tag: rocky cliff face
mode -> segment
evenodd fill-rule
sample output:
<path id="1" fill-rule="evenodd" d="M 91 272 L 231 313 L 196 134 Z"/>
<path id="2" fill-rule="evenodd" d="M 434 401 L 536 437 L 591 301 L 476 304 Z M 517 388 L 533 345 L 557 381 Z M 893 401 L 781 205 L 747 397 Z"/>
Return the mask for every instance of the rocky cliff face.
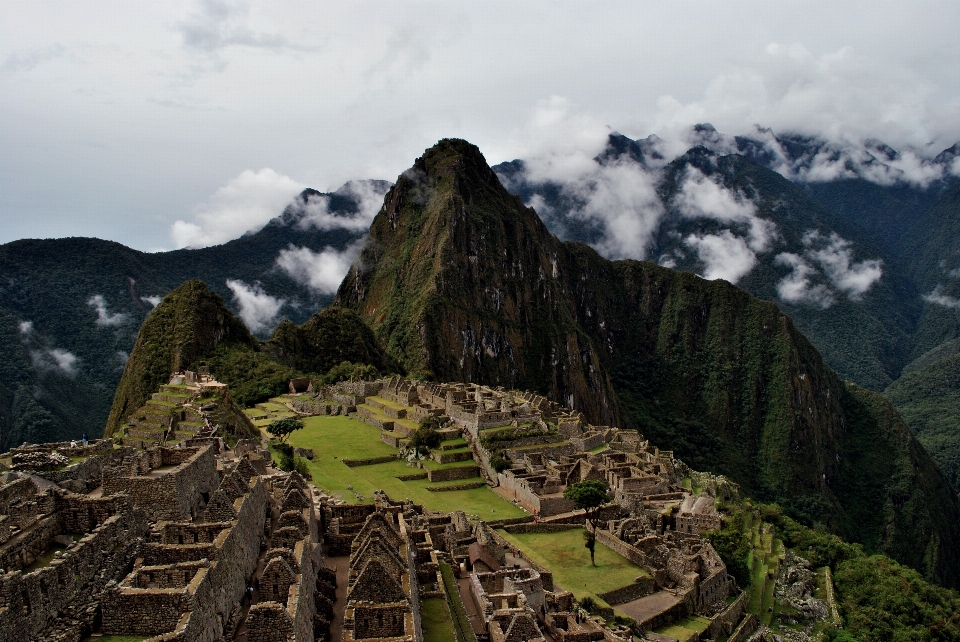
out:
<path id="1" fill-rule="evenodd" d="M 927 571 L 930 576 L 955 585 L 960 577 L 960 510 L 955 496 L 889 404 L 877 395 L 842 383 L 807 340 L 772 303 L 763 302 L 723 281 L 710 281 L 645 262 L 605 260 L 584 244 L 558 242 L 531 209 L 505 191 L 477 148 L 463 141 L 445 140 L 425 153 L 388 193 L 360 255 L 338 291 L 337 303 L 358 311 L 390 353 L 414 375 L 532 389 L 583 412 L 591 422 L 636 428 L 695 467 L 730 475 L 756 497 L 779 502 L 808 523 L 820 522 Z"/>

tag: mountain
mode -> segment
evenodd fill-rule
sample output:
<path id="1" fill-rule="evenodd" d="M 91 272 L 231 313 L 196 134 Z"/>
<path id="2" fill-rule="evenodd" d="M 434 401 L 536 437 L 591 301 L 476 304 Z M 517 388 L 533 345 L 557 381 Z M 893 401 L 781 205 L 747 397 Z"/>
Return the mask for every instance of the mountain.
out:
<path id="1" fill-rule="evenodd" d="M 284 320 L 266 343 L 254 338 L 244 324 L 226 306 L 222 298 L 199 279 L 184 283 L 167 295 L 149 315 L 141 327 L 116 391 L 105 432 L 108 436 L 116 433 L 132 412 L 141 407 L 161 385 L 168 382 L 171 372 L 207 365 L 218 380 L 230 387 L 232 398 L 240 405 L 250 405 L 285 392 L 290 378 L 308 376 L 316 378 L 345 363 L 374 367 L 374 375 L 400 372 L 399 366 L 378 345 L 371 331 L 353 311 L 331 306 L 315 314 L 300 326 Z"/>
<path id="2" fill-rule="evenodd" d="M 117 389 L 104 433 L 110 435 L 117 431 L 131 413 L 142 406 L 162 384 L 168 383 L 171 373 L 190 367 L 202 357 L 213 354 L 217 347 L 222 344 L 237 348 L 255 349 L 256 343 L 249 331 L 225 306 L 221 297 L 208 289 L 205 283 L 198 279 L 186 282 L 165 297 L 147 318 L 141 328 Z"/>
<path id="3" fill-rule="evenodd" d="M 884 394 L 891 400 L 921 443 L 940 466 L 955 488 L 960 489 L 960 338 L 946 342 L 917 359 L 906 367 L 902 376 L 887 388 Z"/>
<path id="4" fill-rule="evenodd" d="M 351 249 L 363 235 L 390 184 L 382 181 L 356 181 L 328 194 L 306 189 L 284 212 L 257 232 L 215 247 L 155 253 L 140 252 L 113 242 L 81 238 L 17 241 L 0 246 L 0 341 L 5 357 L 0 365 L 0 451 L 27 441 L 32 443 L 101 435 L 112 399 L 141 324 L 159 300 L 188 279 L 202 279 L 252 326 L 262 322 L 261 334 L 276 322 L 262 316 L 258 303 L 299 324 L 330 302 L 343 272 L 316 281 L 322 271 L 313 269 L 317 256 L 348 262 Z"/>
<path id="5" fill-rule="evenodd" d="M 692 149 L 668 163 L 655 136 L 638 142 L 613 133 L 592 169 L 575 178 L 552 179 L 549 170 L 519 159 L 493 167 L 508 190 L 535 208 L 558 238 L 588 243 L 609 258 L 648 258 L 666 266 L 731 281 L 759 297 L 774 302 L 789 315 L 840 375 L 876 392 L 885 389 L 911 360 L 931 347 L 918 328 L 931 305 L 921 296 L 930 290 L 915 279 L 909 240 L 915 236 L 926 240 L 924 216 L 955 180 L 939 165 L 925 166 L 924 172 L 941 176 L 922 185 L 901 181 L 904 172 L 888 164 L 902 162 L 901 155 L 880 144 L 857 153 L 804 137 L 776 137 L 768 130 L 758 130 L 757 137 L 725 137 L 706 124 L 689 133 Z M 834 179 L 821 178 L 826 168 L 832 168 Z"/>
<path id="6" fill-rule="evenodd" d="M 579 409 L 590 421 L 636 428 L 695 467 L 731 476 L 752 496 L 778 502 L 806 523 L 821 523 L 954 585 L 960 584 L 960 504 L 936 465 L 908 431 L 893 406 L 880 395 L 841 381 L 786 315 L 777 308 L 722 280 L 712 281 L 638 260 L 608 261 L 585 244 L 559 241 L 520 197 L 509 194 L 476 147 L 460 140 L 445 140 L 424 153 L 392 188 L 336 298 L 336 304 L 356 310 L 388 352 L 414 375 L 532 389 Z"/>

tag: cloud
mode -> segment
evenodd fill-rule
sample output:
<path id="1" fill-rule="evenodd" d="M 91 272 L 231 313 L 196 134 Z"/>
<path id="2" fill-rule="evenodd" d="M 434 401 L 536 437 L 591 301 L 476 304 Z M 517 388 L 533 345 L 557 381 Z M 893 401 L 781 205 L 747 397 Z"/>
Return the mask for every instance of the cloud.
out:
<path id="1" fill-rule="evenodd" d="M 953 309 L 960 309 L 960 299 L 943 294 L 941 285 L 937 285 L 930 293 L 923 296 L 924 300 L 934 304 L 939 305 Z"/>
<path id="2" fill-rule="evenodd" d="M 125 365 L 129 360 L 129 353 L 125 351 L 116 351 L 116 355 L 120 362 L 121 366 L 125 366 Z"/>
<path id="3" fill-rule="evenodd" d="M 803 242 L 807 248 L 805 255 L 820 265 L 833 285 L 838 289 L 844 292 L 853 300 L 859 300 L 882 276 L 882 262 L 878 259 L 871 259 L 853 263 L 852 243 L 842 238 L 834 232 L 829 237 L 825 237 L 815 230 L 811 230 L 804 235 Z"/>
<path id="4" fill-rule="evenodd" d="M 97 294 L 91 297 L 86 303 L 95 309 L 97 313 L 96 326 L 107 327 L 118 326 L 126 322 L 128 315 L 125 313 L 118 313 L 110 314 L 107 308 L 105 300 L 102 295 Z"/>
<path id="5" fill-rule="evenodd" d="M 748 226 L 748 246 L 755 252 L 765 252 L 769 250 L 777 231 L 776 225 L 771 221 L 758 217 L 756 205 L 744 195 L 725 188 L 707 177 L 695 167 L 688 167 L 681 187 L 673 201 L 681 214 L 689 218 L 706 218 L 729 224 L 734 222 Z"/>
<path id="6" fill-rule="evenodd" d="M 249 232 L 257 232 L 273 218 L 279 215 L 295 196 L 307 187 L 267 167 L 257 172 L 246 170 L 211 195 L 205 204 L 196 208 L 194 214 L 194 222 L 179 220 L 174 223 L 171 230 L 171 236 L 177 248 L 199 248 L 223 243 Z"/>
<path id="7" fill-rule="evenodd" d="M 625 156 L 600 165 L 595 159 L 606 147 L 611 129 L 593 117 L 580 112 L 565 98 L 553 96 L 537 105 L 531 115 L 527 127 L 514 133 L 515 138 L 508 144 L 507 150 L 527 150 L 524 160 L 523 179 L 535 184 L 555 183 L 560 185 L 564 196 L 574 206 L 568 214 L 572 218 L 598 224 L 603 236 L 591 245 L 605 256 L 612 259 L 626 258 L 641 259 L 646 257 L 652 238 L 665 211 L 655 189 L 660 174 Z M 551 210 L 539 195 L 535 195 L 527 204 L 548 218 Z M 511 188 L 509 176 L 500 176 L 507 188 Z"/>
<path id="8" fill-rule="evenodd" d="M 684 243 L 696 251 L 700 260 L 705 264 L 703 278 L 708 280 L 723 279 L 735 284 L 745 275 L 751 271 L 756 264 L 757 258 L 744 239 L 736 236 L 729 230 L 724 230 L 718 234 L 699 235 L 693 234 L 686 237 Z"/>
<path id="9" fill-rule="evenodd" d="M 352 197 L 357 204 L 358 211 L 352 215 L 329 210 L 330 196 L 322 194 L 310 194 L 305 200 L 299 195 L 293 205 L 299 216 L 297 225 L 303 229 L 314 228 L 321 230 L 342 229 L 357 231 L 366 231 L 382 207 L 384 197 L 391 185 L 384 181 L 359 180 L 348 182 L 336 193 Z"/>
<path id="10" fill-rule="evenodd" d="M 33 330 L 33 323 L 30 321 L 23 321 L 19 323 L 19 333 L 25 335 L 29 335 Z"/>
<path id="11" fill-rule="evenodd" d="M 57 42 L 46 46 L 36 47 L 11 53 L 0 64 L 0 73 L 7 74 L 30 71 L 41 64 L 65 55 L 66 48 Z"/>
<path id="12" fill-rule="evenodd" d="M 361 245 L 355 243 L 340 252 L 329 246 L 320 252 L 315 252 L 306 247 L 295 247 L 291 245 L 286 249 L 281 250 L 276 261 L 278 266 L 296 282 L 319 294 L 335 294 L 348 271 Z"/>
<path id="13" fill-rule="evenodd" d="M 824 284 L 812 285 L 811 280 L 817 273 L 816 269 L 800 256 L 793 253 L 780 253 L 775 258 L 775 263 L 792 268 L 790 273 L 777 284 L 777 291 L 780 298 L 787 303 L 808 303 L 817 305 L 824 309 L 830 307 L 835 300 L 833 292 Z"/>
<path id="14" fill-rule="evenodd" d="M 251 287 L 241 281 L 227 279 L 226 284 L 230 289 L 239 308 L 239 315 L 253 334 L 260 334 L 271 329 L 281 308 L 286 303 L 285 299 L 276 298 L 265 293 L 261 285 L 255 282 Z"/>
<path id="15" fill-rule="evenodd" d="M 58 371 L 72 378 L 76 374 L 79 361 L 78 357 L 70 352 L 59 348 L 42 350 L 31 350 L 31 360 L 36 370 L 42 373 L 53 371 Z"/>
<path id="16" fill-rule="evenodd" d="M 278 33 L 253 31 L 248 25 L 250 21 L 249 6 L 246 2 L 219 0 L 198 0 L 197 10 L 176 26 L 187 47 L 207 52 L 212 52 L 230 46 L 242 46 L 279 51 L 289 49 L 298 50 L 313 49 L 293 42 Z"/>
<path id="17" fill-rule="evenodd" d="M 147 296 L 141 297 L 141 300 L 147 302 L 151 304 L 153 308 L 156 308 L 162 300 L 162 297 L 158 295 L 153 295 L 151 296 Z"/>
<path id="18" fill-rule="evenodd" d="M 882 133 L 885 140 L 894 144 L 923 148 L 944 133 L 943 119 L 955 120 L 958 109 L 957 100 L 945 100 L 937 84 L 900 60 L 890 60 L 850 46 L 845 46 L 817 55 L 798 42 L 791 44 L 771 42 L 748 61 L 719 72 L 708 82 L 702 97 L 684 102 L 669 94 L 660 97 L 652 129 L 672 141 L 680 140 L 679 133 L 694 123 L 711 122 L 727 132 L 748 132 L 756 122 L 779 131 L 788 131 L 837 142 L 867 140 Z M 906 160 L 900 169 L 908 173 L 912 161 Z M 946 139 L 939 142 L 949 145 L 957 141 Z"/>

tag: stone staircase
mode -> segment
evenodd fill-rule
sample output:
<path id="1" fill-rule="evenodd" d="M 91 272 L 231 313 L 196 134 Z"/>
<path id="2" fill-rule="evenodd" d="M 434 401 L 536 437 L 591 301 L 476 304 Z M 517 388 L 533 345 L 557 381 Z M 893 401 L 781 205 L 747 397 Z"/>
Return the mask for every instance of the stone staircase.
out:
<path id="1" fill-rule="evenodd" d="M 121 443 L 126 446 L 143 447 L 162 444 L 169 441 L 177 442 L 194 437 L 206 428 L 206 413 L 194 403 L 197 397 L 197 392 L 184 386 L 165 384 L 146 401 L 144 405 L 131 414 L 120 438 Z M 215 420 L 209 417 L 211 424 L 215 424 Z"/>

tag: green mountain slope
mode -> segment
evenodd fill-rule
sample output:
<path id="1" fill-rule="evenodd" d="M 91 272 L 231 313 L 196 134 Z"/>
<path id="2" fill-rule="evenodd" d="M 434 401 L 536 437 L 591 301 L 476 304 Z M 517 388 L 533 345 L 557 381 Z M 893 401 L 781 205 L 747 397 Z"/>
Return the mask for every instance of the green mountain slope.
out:
<path id="1" fill-rule="evenodd" d="M 605 260 L 584 244 L 558 242 L 531 209 L 505 191 L 477 148 L 463 141 L 445 140 L 426 152 L 390 191 L 358 258 L 337 293 L 337 303 L 358 311 L 390 354 L 416 375 L 534 389 L 582 411 L 590 421 L 635 427 L 698 468 L 728 474 L 756 497 L 779 502 L 808 523 L 820 522 L 926 571 L 928 575 L 953 584 L 960 582 L 960 508 L 947 483 L 883 396 L 844 385 L 792 323 L 773 303 L 763 302 L 723 281 L 710 281 L 645 262 Z"/>
<path id="2" fill-rule="evenodd" d="M 168 382 L 171 373 L 190 366 L 201 357 L 213 354 L 219 345 L 255 349 L 256 342 L 247 329 L 225 306 L 221 297 L 210 291 L 203 281 L 193 280 L 186 282 L 165 297 L 148 317 L 142 326 L 116 391 L 104 434 L 112 435 L 132 412 L 141 406 L 163 384 Z"/>
<path id="3" fill-rule="evenodd" d="M 304 286 L 276 266 L 280 252 L 289 248 L 306 248 L 318 253 L 328 247 L 340 252 L 360 239 L 365 231 L 357 223 L 362 203 L 351 184 L 329 195 L 307 189 L 285 212 L 257 232 L 215 247 L 146 254 L 113 242 L 84 238 L 18 241 L 0 246 L 0 337 L 6 347 L 0 371 L 0 451 L 25 441 L 40 442 L 101 435 L 126 358 L 132 349 L 140 326 L 157 300 L 189 279 L 202 279 L 236 311 L 240 308 L 226 280 L 238 280 L 251 287 L 259 283 L 265 293 L 286 301 L 278 315 L 300 323 L 331 301 L 333 295 Z M 382 193 L 390 184 L 372 181 L 363 188 L 372 193 Z M 72 360 L 69 371 L 58 367 L 50 352 Z M 318 223 L 311 219 L 319 202 L 326 217 Z M 20 323 L 30 323 L 30 333 L 20 333 Z"/>
<path id="4" fill-rule="evenodd" d="M 945 343 L 917 359 L 906 368 L 903 375 L 886 390 L 885 394 L 895 405 L 912 431 L 942 469 L 954 487 L 960 489 L 960 338 Z"/>
<path id="5" fill-rule="evenodd" d="M 324 375 L 344 361 L 371 366 L 384 375 L 399 372 L 399 366 L 378 345 L 371 331 L 353 311 L 332 307 L 315 314 L 300 327 L 285 320 L 267 343 L 258 341 L 224 304 L 223 299 L 200 280 L 192 280 L 184 283 L 164 298 L 143 324 L 116 391 L 105 434 L 113 435 L 133 411 L 141 406 L 176 371 L 206 365 L 217 379 L 230 387 L 232 399 L 241 405 L 252 405 L 285 392 L 290 378 Z"/>

